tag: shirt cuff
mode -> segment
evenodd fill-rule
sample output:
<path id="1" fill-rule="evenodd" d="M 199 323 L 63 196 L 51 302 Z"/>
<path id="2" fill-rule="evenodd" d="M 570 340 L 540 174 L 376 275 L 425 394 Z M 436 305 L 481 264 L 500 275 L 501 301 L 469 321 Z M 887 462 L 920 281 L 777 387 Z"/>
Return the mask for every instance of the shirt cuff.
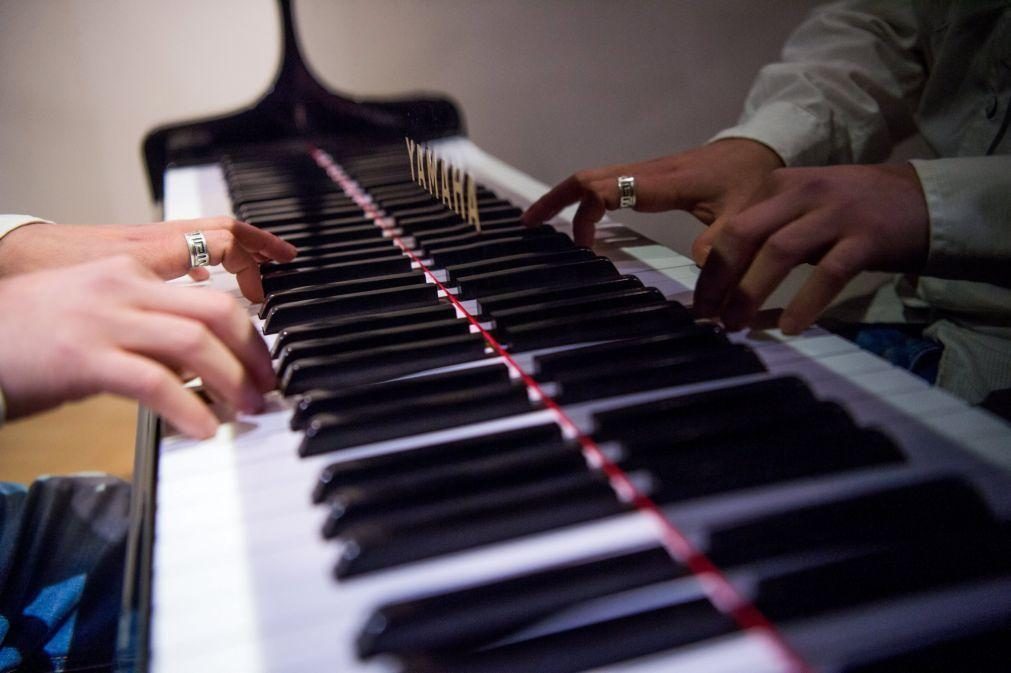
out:
<path id="1" fill-rule="evenodd" d="M 765 104 L 749 115 L 737 125 L 722 131 L 708 141 L 711 142 L 726 138 L 746 138 L 762 143 L 777 153 L 786 167 L 824 165 L 829 161 L 830 149 L 823 130 L 824 123 L 813 114 L 799 105 L 782 101 Z"/>
<path id="2" fill-rule="evenodd" d="M 924 275 L 980 281 L 1006 285 L 1011 279 L 1011 155 L 963 157 L 911 161 L 921 183 L 926 201 L 930 227 L 930 243 Z"/>
<path id="3" fill-rule="evenodd" d="M 15 214 L 4 214 L 0 216 L 0 240 L 12 231 L 22 226 L 37 223 L 53 223 L 49 221 L 29 215 Z"/>

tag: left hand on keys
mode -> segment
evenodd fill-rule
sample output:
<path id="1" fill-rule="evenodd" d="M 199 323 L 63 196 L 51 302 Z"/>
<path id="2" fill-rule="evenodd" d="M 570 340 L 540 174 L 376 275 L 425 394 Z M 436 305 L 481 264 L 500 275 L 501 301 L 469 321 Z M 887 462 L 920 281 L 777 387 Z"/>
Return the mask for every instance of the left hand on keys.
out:
<path id="1" fill-rule="evenodd" d="M 863 270 L 918 273 L 926 262 L 929 243 L 929 216 L 918 176 L 910 164 L 852 165 L 818 168 L 770 168 L 767 162 L 739 163 L 734 170 L 718 170 L 712 166 L 728 159 L 715 154 L 715 148 L 729 141 L 721 141 L 671 158 L 667 179 L 655 172 L 664 164 L 660 160 L 614 167 L 613 174 L 602 175 L 603 169 L 578 173 L 537 201 L 525 214 L 527 224 L 537 224 L 572 203 L 581 203 L 576 232 L 586 245 L 586 230 L 592 241 L 592 225 L 618 204 L 617 176 L 644 174 L 648 179 L 636 181 L 637 211 L 687 210 L 711 227 L 694 242 L 693 255 L 702 268 L 694 294 L 694 310 L 699 317 L 718 318 L 731 330 L 746 327 L 769 296 L 795 266 L 806 262 L 815 265 L 814 271 L 782 313 L 778 327 L 792 335 L 808 327 L 853 278 Z M 739 179 L 748 189 L 735 199 L 715 195 L 733 194 Z M 686 171 L 685 159 L 705 164 Z M 698 174 L 711 177 L 706 181 L 684 179 Z M 590 175 L 594 179 L 579 181 L 580 175 Z"/>
<path id="2" fill-rule="evenodd" d="M 102 258 L 125 254 L 133 258 L 165 280 L 188 274 L 196 280 L 206 280 L 209 271 L 202 267 L 191 269 L 189 253 L 183 234 L 203 230 L 207 242 L 211 265 L 223 264 L 225 269 L 236 275 L 241 292 L 253 302 L 262 301 L 263 293 L 258 267 L 259 263 L 270 260 L 288 261 L 296 255 L 296 249 L 272 234 L 230 217 L 215 217 L 189 220 L 180 220 L 141 225 L 73 225 L 37 223 L 18 228 L 0 240 L 0 277 L 20 273 L 67 266 Z"/>

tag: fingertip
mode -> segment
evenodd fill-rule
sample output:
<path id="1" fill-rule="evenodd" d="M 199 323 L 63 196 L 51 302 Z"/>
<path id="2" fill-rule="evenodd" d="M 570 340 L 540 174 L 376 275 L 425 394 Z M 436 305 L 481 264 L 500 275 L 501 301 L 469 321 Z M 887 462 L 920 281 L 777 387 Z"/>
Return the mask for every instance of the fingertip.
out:
<path id="1" fill-rule="evenodd" d="M 784 334 L 792 336 L 799 334 L 804 330 L 806 326 L 794 316 L 784 312 L 779 321 L 779 328 Z"/>
<path id="2" fill-rule="evenodd" d="M 695 249 L 693 246 L 692 255 L 697 266 L 700 267 L 704 266 L 709 256 L 713 246 L 701 246 Z"/>
<path id="3" fill-rule="evenodd" d="M 190 270 L 188 274 L 192 280 L 199 282 L 205 281 L 210 278 L 210 273 L 207 268 L 203 267 L 197 267 Z"/>
<path id="4" fill-rule="evenodd" d="M 219 421 L 210 410 L 201 405 L 200 418 L 194 418 L 189 422 L 184 425 L 180 423 L 180 429 L 185 434 L 196 439 L 204 440 L 209 439 L 215 436 L 219 427 Z"/>

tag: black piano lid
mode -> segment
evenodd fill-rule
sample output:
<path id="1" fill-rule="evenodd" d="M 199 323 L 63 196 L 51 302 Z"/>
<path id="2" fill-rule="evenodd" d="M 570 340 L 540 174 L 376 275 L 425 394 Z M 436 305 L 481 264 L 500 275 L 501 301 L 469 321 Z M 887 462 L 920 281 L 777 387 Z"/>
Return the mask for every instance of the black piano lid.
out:
<path id="1" fill-rule="evenodd" d="M 291 0 L 277 0 L 282 24 L 282 61 L 270 89 L 249 108 L 220 116 L 160 126 L 147 134 L 143 142 L 144 161 L 153 200 L 159 203 L 163 197 L 163 177 L 167 166 L 213 161 L 229 147 L 243 144 L 298 140 L 346 138 L 350 142 L 363 139 L 393 141 L 409 136 L 417 140 L 426 140 L 465 133 L 462 115 L 456 104 L 446 97 L 379 99 L 354 99 L 330 90 L 318 80 L 303 58 L 298 42 Z"/>

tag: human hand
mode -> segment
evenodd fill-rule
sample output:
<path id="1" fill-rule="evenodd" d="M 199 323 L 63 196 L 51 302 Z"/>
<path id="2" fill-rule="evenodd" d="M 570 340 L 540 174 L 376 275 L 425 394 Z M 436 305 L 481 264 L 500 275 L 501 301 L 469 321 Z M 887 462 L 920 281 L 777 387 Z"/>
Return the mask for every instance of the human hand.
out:
<path id="1" fill-rule="evenodd" d="M 752 140 L 732 138 L 721 140 L 684 152 L 639 163 L 618 165 L 577 172 L 551 190 L 532 205 L 522 216 L 526 225 L 534 226 L 549 220 L 572 203 L 580 203 L 573 220 L 574 237 L 578 245 L 590 246 L 593 242 L 595 225 L 604 215 L 606 210 L 615 210 L 619 205 L 617 178 L 623 175 L 633 176 L 636 181 L 636 211 L 657 212 L 676 209 L 688 211 L 711 228 L 696 240 L 692 252 L 697 263 L 702 264 L 711 242 L 725 219 L 748 206 L 762 187 L 767 176 L 783 165 L 778 155 L 765 145 Z"/>
<path id="2" fill-rule="evenodd" d="M 812 274 L 780 316 L 779 327 L 787 334 L 798 333 L 811 324 L 856 274 L 863 270 L 917 272 L 925 265 L 929 244 L 929 219 L 924 195 L 917 174 L 911 165 L 879 165 L 778 169 L 765 180 L 757 203 L 727 219 L 712 241 L 712 247 L 695 288 L 694 309 L 702 317 L 719 317 L 730 330 L 745 327 L 768 297 L 794 267 L 805 262 L 816 264 Z"/>
<path id="3" fill-rule="evenodd" d="M 0 241 L 0 276 L 66 266 L 115 255 L 129 255 L 166 280 L 188 274 L 196 280 L 206 280 L 209 272 L 204 268 L 191 269 L 188 249 L 184 237 L 185 232 L 203 231 L 207 241 L 212 265 L 223 264 L 225 269 L 236 275 L 242 294 L 255 303 L 264 300 L 258 265 L 267 260 L 290 261 L 296 254 L 296 249 L 270 233 L 228 217 L 215 217 L 140 225 L 57 225 L 38 223 L 21 227 L 11 232 Z"/>
<path id="4" fill-rule="evenodd" d="M 191 372 L 201 377 L 205 386 L 223 401 L 240 410 L 253 413 L 263 407 L 263 393 L 275 387 L 275 377 L 266 347 L 243 311 L 231 297 L 208 289 L 168 286 L 135 259 L 119 256 L 67 268 L 23 274 L 0 281 L 0 305 L 6 317 L 0 324 L 0 385 L 5 395 L 9 418 L 19 417 L 100 392 L 110 392 L 134 398 L 165 417 L 185 434 L 202 438 L 215 434 L 217 419 L 195 394 L 183 388 L 178 372 Z"/>

